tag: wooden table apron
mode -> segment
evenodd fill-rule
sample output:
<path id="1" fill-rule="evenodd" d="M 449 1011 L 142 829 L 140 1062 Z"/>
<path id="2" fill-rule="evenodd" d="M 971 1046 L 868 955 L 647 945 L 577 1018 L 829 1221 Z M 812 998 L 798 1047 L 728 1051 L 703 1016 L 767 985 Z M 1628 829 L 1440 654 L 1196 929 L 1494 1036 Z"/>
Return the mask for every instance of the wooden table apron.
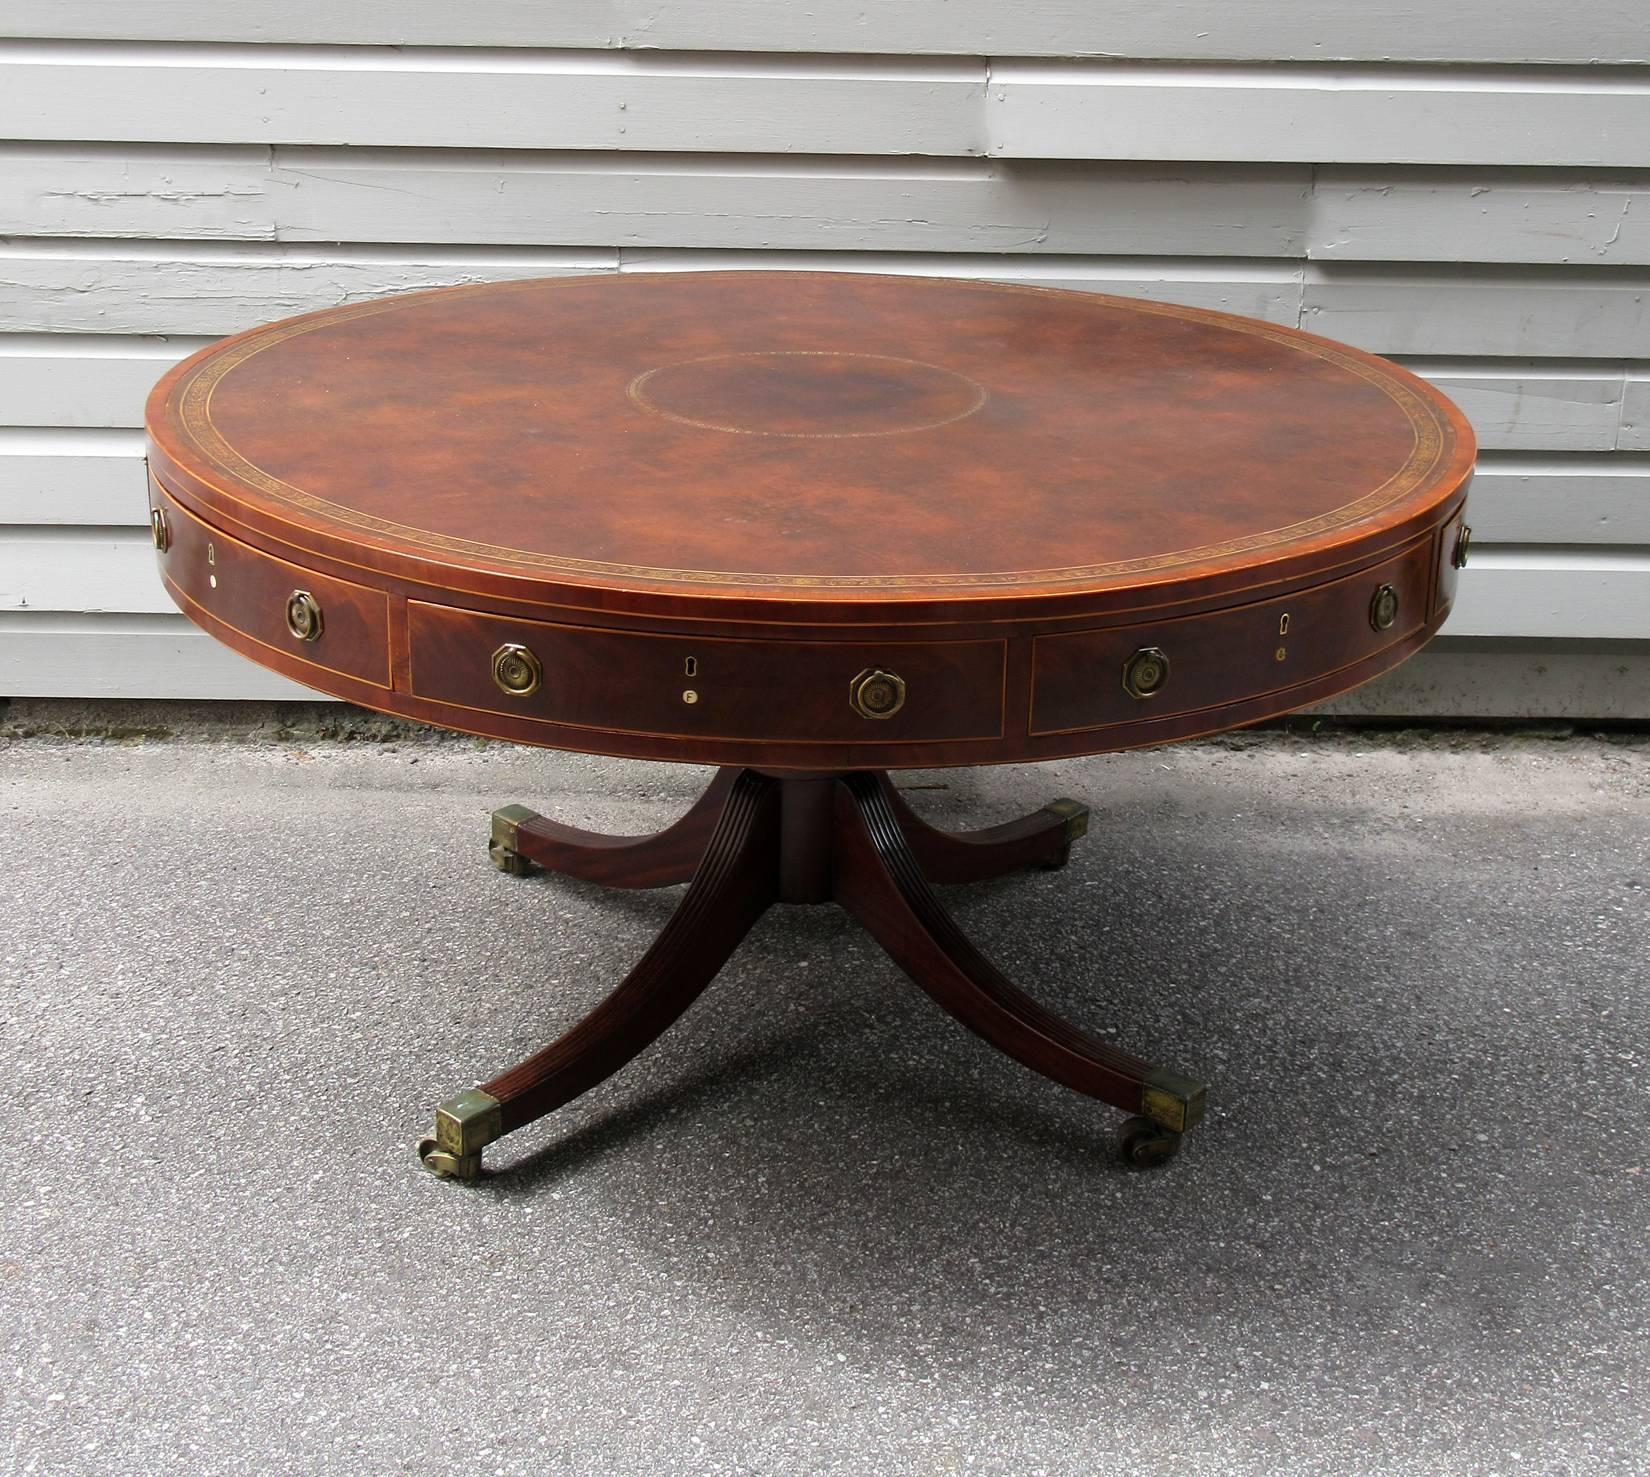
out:
<path id="1" fill-rule="evenodd" d="M 371 708 L 474 734 L 589 753 L 720 765 L 726 773 L 693 821 L 638 851 L 543 821 L 494 831 L 494 860 L 512 871 L 536 864 L 634 886 L 701 878 L 721 848 L 726 869 L 775 869 L 771 900 L 844 902 L 948 1010 L 1029 1065 L 1179 1131 L 1193 1091 L 1153 1113 L 1149 1069 L 1052 1020 L 971 955 L 925 883 L 1051 862 L 1081 830 L 1069 808 L 994 830 L 982 846 L 924 831 L 886 783 L 846 779 L 896 769 L 1052 759 L 1166 742 L 1250 723 L 1326 698 L 1386 671 L 1423 646 L 1449 614 L 1467 541 L 1462 516 L 1475 446 L 1460 411 L 1413 374 L 1342 344 L 1232 315 L 1090 294 L 859 274 L 702 273 L 488 284 L 331 309 L 226 339 L 176 366 L 147 405 L 150 518 L 166 589 L 188 617 L 228 646 L 302 684 Z M 641 1047 L 609 1040 L 569 1076 L 561 1056 L 544 1068 L 562 1086 L 505 1097 L 504 1119 Z M 710 973 L 747 927 L 699 899 Z M 449 1131 L 454 1172 L 476 1171 L 483 1128 Z M 747 771 L 790 779 L 770 795 Z M 839 776 L 831 800 L 804 777 Z"/>

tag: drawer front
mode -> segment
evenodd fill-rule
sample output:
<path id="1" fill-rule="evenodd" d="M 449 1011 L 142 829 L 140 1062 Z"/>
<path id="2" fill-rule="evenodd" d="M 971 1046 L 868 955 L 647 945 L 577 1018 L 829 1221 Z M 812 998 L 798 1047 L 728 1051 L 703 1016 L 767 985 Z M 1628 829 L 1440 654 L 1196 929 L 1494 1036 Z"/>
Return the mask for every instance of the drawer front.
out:
<path id="1" fill-rule="evenodd" d="M 246 636 L 293 659 L 385 688 L 391 687 L 389 610 L 386 593 L 290 564 L 219 532 L 179 506 L 150 478 L 151 508 L 164 522 L 155 529 L 160 569 L 176 590 L 201 609 Z"/>
<path id="2" fill-rule="evenodd" d="M 1441 530 L 1436 557 L 1437 576 L 1434 606 L 1436 613 L 1441 614 L 1453 607 L 1460 571 L 1466 552 L 1463 546 L 1464 507 Z"/>
<path id="3" fill-rule="evenodd" d="M 1035 639 L 1031 733 L 1051 734 L 1194 711 L 1272 693 L 1353 664 L 1415 634 L 1431 617 L 1433 538 L 1429 537 L 1401 556 L 1361 573 L 1278 599 L 1187 617 Z"/>
<path id="4" fill-rule="evenodd" d="M 702 738 L 866 744 L 994 738 L 1001 735 L 1006 646 L 1001 641 L 856 643 L 720 640 L 603 630 L 530 621 L 414 601 L 408 605 L 412 692 L 419 697 L 512 716 L 599 729 Z"/>

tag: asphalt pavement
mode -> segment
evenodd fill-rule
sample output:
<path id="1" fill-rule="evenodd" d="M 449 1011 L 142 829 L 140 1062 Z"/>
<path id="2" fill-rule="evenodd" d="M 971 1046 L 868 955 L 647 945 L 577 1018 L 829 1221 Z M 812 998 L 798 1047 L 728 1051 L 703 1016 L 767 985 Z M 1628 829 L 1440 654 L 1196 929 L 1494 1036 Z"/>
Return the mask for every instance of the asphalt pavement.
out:
<path id="1" fill-rule="evenodd" d="M 1066 763 L 900 776 L 916 808 L 947 825 L 989 824 L 1067 794 L 1095 808 L 1068 868 L 946 891 L 975 942 L 1043 1001 L 1126 1048 L 1208 1082 L 1211 1113 L 1166 1168 L 1130 1172 L 1114 1156 L 1118 1113 L 1049 1084 L 986 1048 L 940 1012 L 834 907 L 774 909 L 681 1025 L 613 1080 L 487 1151 L 488 1175 L 469 1187 L 433 1178 L 413 1154 L 435 1102 L 532 1052 L 602 998 L 680 897 L 497 873 L 484 854 L 488 811 L 511 801 L 599 830 L 646 831 L 686 809 L 707 772 L 372 730 L 344 736 L 301 726 L 84 737 L 36 721 L 0 740 L 0 973 L 7 1113 L 0 1218 L 0 1471 L 24 1473 L 979 1474 L 1594 1474 L 1650 1469 L 1650 737 L 1556 733 L 1264 734 Z"/>

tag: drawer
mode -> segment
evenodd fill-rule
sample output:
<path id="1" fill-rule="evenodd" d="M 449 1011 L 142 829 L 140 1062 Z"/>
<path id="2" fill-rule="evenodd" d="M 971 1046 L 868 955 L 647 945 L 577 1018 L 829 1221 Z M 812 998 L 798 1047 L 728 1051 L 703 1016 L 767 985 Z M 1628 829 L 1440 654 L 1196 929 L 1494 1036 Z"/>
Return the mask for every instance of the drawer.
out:
<path id="1" fill-rule="evenodd" d="M 1413 635 L 1431 619 L 1433 535 L 1399 556 L 1364 572 L 1280 598 L 1192 616 L 1037 638 L 1034 643 L 1031 733 L 1051 734 L 1183 713 L 1265 695 L 1347 667 Z"/>
<path id="2" fill-rule="evenodd" d="M 151 510 L 163 520 L 165 535 L 155 532 L 161 570 L 174 588 L 196 606 L 247 637 L 306 664 L 387 688 L 391 686 L 388 597 L 383 592 L 325 575 L 274 557 L 213 529 L 170 499 L 151 477 Z"/>
<path id="3" fill-rule="evenodd" d="M 1466 550 L 1463 543 L 1465 510 L 1464 506 L 1441 530 L 1436 557 L 1437 575 L 1434 605 L 1435 614 L 1443 614 L 1452 607 Z M 1466 530 L 1465 537 L 1470 540 L 1470 530 Z"/>
<path id="4" fill-rule="evenodd" d="M 412 691 L 416 696 L 481 710 L 589 728 L 689 737 L 865 744 L 993 738 L 1001 735 L 1006 646 L 1002 641 L 907 643 L 728 640 L 597 629 L 524 620 L 413 601 L 408 606 Z"/>

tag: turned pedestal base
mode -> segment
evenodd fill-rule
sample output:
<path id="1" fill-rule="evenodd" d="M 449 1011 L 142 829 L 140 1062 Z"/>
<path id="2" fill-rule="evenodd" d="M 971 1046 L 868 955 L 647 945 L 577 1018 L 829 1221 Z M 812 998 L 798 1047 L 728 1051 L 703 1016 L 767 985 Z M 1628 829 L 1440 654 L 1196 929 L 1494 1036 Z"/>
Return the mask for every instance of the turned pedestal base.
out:
<path id="1" fill-rule="evenodd" d="M 707 986 L 761 914 L 773 903 L 838 903 L 857 918 L 918 986 L 969 1029 L 1016 1060 L 1061 1084 L 1136 1115 L 1123 1128 L 1123 1156 L 1137 1166 L 1162 1162 L 1205 1111 L 1203 1086 L 1123 1053 L 1052 1014 L 1023 993 L 973 947 L 933 891 L 930 884 L 982 880 L 1026 867 L 1058 868 L 1087 827 L 1087 808 L 1061 799 L 1018 821 L 962 835 L 936 829 L 909 810 L 885 773 L 864 771 L 798 778 L 727 767 L 681 820 L 651 837 L 611 837 L 577 830 L 513 805 L 494 813 L 490 852 L 497 867 L 521 875 L 537 867 L 616 887 L 643 888 L 688 883 L 687 892 L 651 948 L 605 1001 L 564 1035 L 528 1059 L 437 1107 L 435 1135 L 419 1145 L 425 1166 L 444 1176 L 470 1180 L 480 1172 L 483 1145 L 567 1103 L 617 1071 L 672 1025 Z"/>

